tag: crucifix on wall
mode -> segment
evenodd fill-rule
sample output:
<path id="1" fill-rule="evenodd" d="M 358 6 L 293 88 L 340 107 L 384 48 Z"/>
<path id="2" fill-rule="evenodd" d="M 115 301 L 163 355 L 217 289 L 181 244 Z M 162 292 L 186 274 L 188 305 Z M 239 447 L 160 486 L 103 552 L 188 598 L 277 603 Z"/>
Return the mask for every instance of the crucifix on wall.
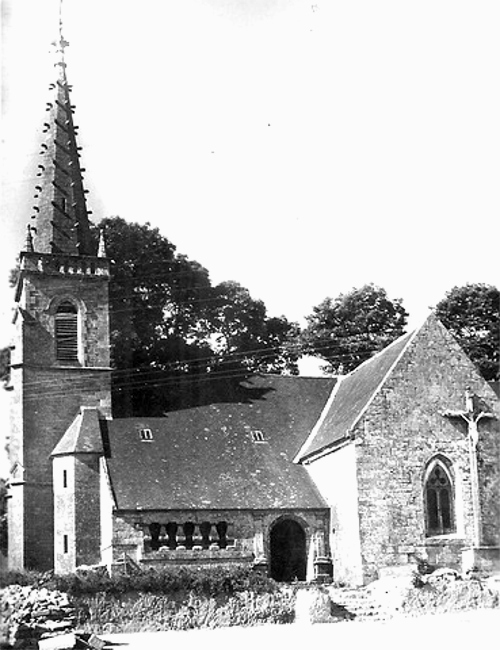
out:
<path id="1" fill-rule="evenodd" d="M 477 448 L 479 433 L 478 424 L 481 419 L 493 419 L 495 416 L 491 413 L 483 410 L 479 401 L 468 386 L 465 391 L 465 409 L 456 411 L 452 410 L 448 410 L 443 413 L 443 416 L 453 419 L 460 419 L 466 422 L 468 435 L 470 466 L 471 484 L 474 527 L 474 546 L 478 548 L 481 544 L 481 516 L 479 492 L 479 482 L 477 456 Z"/>

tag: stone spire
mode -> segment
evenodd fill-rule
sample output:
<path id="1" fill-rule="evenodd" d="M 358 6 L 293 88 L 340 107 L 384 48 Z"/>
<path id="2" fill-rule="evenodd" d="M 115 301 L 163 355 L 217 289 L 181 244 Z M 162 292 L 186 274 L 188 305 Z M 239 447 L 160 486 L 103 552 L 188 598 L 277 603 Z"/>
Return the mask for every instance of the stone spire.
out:
<path id="1" fill-rule="evenodd" d="M 62 36 L 62 24 L 60 20 L 59 39 L 53 44 L 56 48 L 55 79 L 49 88 L 52 92 L 52 100 L 46 106 L 47 115 L 43 129 L 45 139 L 41 146 L 41 160 L 38 166 L 35 198 L 38 204 L 34 206 L 35 232 L 34 251 L 38 253 L 77 255 L 96 255 L 91 239 L 82 174 L 83 170 L 80 165 L 76 134 L 77 127 L 73 123 L 73 107 L 70 100 L 70 88 L 66 76 L 65 49 L 68 44 Z"/>

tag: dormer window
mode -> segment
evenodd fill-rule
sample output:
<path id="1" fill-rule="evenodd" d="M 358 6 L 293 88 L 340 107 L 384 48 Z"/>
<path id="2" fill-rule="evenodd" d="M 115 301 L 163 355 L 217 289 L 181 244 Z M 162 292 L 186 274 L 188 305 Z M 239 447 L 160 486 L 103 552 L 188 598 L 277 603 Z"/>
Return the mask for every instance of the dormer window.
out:
<path id="1" fill-rule="evenodd" d="M 256 443 L 261 443 L 265 442 L 264 435 L 262 431 L 260 430 L 253 430 L 251 433 L 252 441 Z"/>
<path id="2" fill-rule="evenodd" d="M 153 434 L 151 429 L 147 428 L 144 428 L 140 430 L 140 440 L 144 442 L 149 442 L 153 440 Z"/>
<path id="3" fill-rule="evenodd" d="M 56 356 L 59 361 L 78 361 L 78 312 L 76 307 L 70 301 L 64 301 L 58 307 L 55 314 L 55 324 Z"/>

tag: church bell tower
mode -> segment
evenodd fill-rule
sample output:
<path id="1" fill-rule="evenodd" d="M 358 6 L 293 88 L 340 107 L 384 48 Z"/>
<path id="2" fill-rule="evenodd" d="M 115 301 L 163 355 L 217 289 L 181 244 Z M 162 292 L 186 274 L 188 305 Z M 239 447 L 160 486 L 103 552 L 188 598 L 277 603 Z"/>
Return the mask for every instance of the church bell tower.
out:
<path id="1" fill-rule="evenodd" d="M 111 401 L 110 382 L 108 299 L 109 266 L 102 237 L 99 242 L 93 237 L 89 220 L 73 115 L 64 52 L 67 45 L 60 27 L 59 40 L 55 43 L 57 55 L 51 100 L 47 103 L 35 192 L 36 205 L 28 227 L 25 246 L 20 255 L 20 267 L 15 300 L 14 337 L 11 361 L 11 433 L 9 443 L 9 456 L 11 468 L 9 510 L 9 567 L 13 569 L 30 568 L 45 570 L 52 568 L 54 560 L 54 506 L 51 453 L 83 406 L 96 408 L 101 417 L 110 416 Z"/>

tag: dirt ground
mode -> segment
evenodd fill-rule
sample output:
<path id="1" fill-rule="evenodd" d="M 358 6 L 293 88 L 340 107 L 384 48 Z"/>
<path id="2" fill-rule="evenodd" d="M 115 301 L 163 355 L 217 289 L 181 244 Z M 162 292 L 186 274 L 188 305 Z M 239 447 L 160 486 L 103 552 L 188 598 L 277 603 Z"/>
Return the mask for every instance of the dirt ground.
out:
<path id="1" fill-rule="evenodd" d="M 394 650 L 421 650 L 423 646 L 451 648 L 457 650 L 484 647 L 487 642 L 493 647 L 500 647 L 500 609 L 467 611 L 436 615 L 428 615 L 410 618 L 399 618 L 384 622 L 348 622 L 312 625 L 308 624 L 272 625 L 244 628 L 240 627 L 149 633 L 125 634 L 104 634 L 99 636 L 118 650 L 165 650 L 173 647 L 185 650 L 205 648 L 222 648 L 238 650 L 254 649 L 259 650 L 280 650 L 312 647 L 325 649 L 342 647 L 351 648 Z"/>

